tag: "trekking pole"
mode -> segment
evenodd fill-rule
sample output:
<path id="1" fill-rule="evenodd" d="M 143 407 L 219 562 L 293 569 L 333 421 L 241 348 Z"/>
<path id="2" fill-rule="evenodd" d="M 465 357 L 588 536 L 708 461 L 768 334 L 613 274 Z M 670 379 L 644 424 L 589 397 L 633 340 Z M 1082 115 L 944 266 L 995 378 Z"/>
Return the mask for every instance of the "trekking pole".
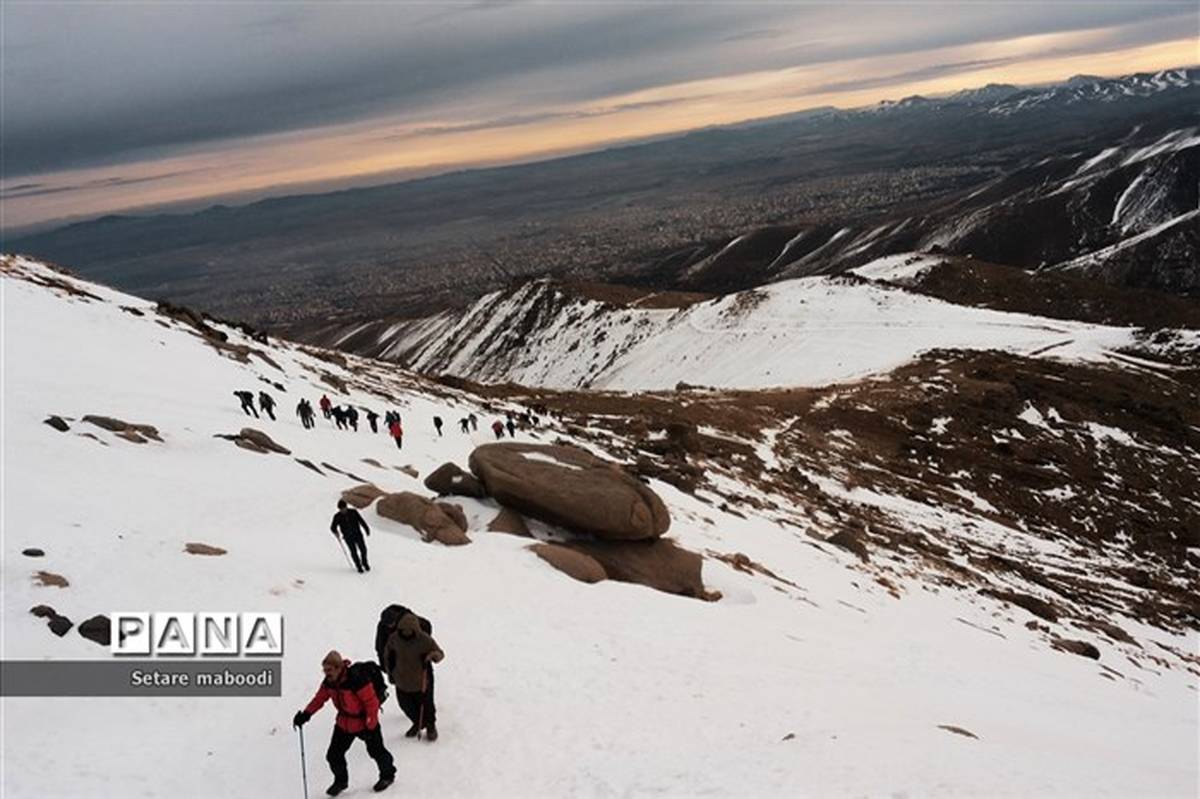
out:
<path id="1" fill-rule="evenodd" d="M 424 714 L 427 697 L 427 676 L 429 667 L 428 662 L 424 662 L 422 674 L 421 701 L 418 714 L 417 733 L 416 737 L 419 742 L 421 740 L 424 727 Z"/>
<path id="2" fill-rule="evenodd" d="M 305 799 L 308 799 L 306 764 L 306 760 L 304 743 L 303 726 L 299 726 L 297 730 L 299 734 L 300 750 L 302 773 L 302 780 L 304 795 Z"/>
<path id="3" fill-rule="evenodd" d="M 340 536 L 335 534 L 335 539 L 337 540 L 345 558 L 348 564 L 353 568 L 353 564 L 342 540 Z"/>

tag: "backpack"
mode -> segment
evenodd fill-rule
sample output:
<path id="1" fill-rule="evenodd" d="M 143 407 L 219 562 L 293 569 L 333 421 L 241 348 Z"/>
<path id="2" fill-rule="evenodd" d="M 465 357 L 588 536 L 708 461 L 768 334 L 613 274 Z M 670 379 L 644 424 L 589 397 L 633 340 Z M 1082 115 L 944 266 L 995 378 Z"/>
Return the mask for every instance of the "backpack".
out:
<path id="1" fill-rule="evenodd" d="M 365 661 L 352 664 L 349 668 L 349 676 L 353 684 L 371 682 L 380 705 L 384 703 L 388 696 L 388 687 L 381 668 L 378 664 L 372 661 Z"/>

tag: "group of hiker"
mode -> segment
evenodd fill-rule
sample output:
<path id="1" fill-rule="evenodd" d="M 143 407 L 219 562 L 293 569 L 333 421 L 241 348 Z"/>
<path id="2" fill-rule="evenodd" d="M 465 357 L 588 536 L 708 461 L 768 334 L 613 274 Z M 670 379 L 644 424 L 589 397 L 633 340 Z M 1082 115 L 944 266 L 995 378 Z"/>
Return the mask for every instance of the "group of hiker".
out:
<path id="1" fill-rule="evenodd" d="M 403 606 L 394 603 L 382 611 L 377 625 L 374 646 L 377 660 L 354 663 L 335 650 L 325 655 L 321 665 L 324 678 L 312 700 L 293 717 L 293 726 L 300 730 L 301 750 L 303 756 L 303 725 L 329 701 L 333 703 L 337 713 L 326 758 L 333 775 L 333 782 L 325 793 L 334 797 L 347 789 L 350 782 L 345 754 L 356 739 L 362 739 L 380 774 L 372 789 L 382 792 L 394 782 L 397 771 L 393 757 L 384 742 L 379 714 L 390 684 L 395 688 L 397 703 L 411 724 L 404 736 L 419 739 L 423 734 L 429 743 L 438 740 L 432 664 L 443 660 L 444 653 L 432 637 L 432 623 Z"/>
<path id="2" fill-rule="evenodd" d="M 359 409 L 352 405 L 334 405 L 328 396 L 323 394 L 318 403 L 324 418 L 333 422 L 337 429 L 357 432 L 360 418 Z M 509 438 L 515 438 L 517 428 L 530 429 L 539 426 L 539 417 L 528 409 L 518 413 L 507 411 L 503 420 L 498 418 L 490 425 L 496 440 L 504 438 L 506 433 Z M 263 390 L 257 396 L 258 408 L 255 407 L 255 395 L 252 391 L 239 390 L 232 393 L 239 399 L 242 411 L 259 419 L 259 408 L 274 422 L 275 400 Z M 394 441 L 398 449 L 403 449 L 404 429 L 400 413 L 389 409 L 383 416 L 383 429 Z M 313 406 L 307 398 L 301 398 L 295 412 L 305 429 L 315 428 L 315 414 Z M 460 418 L 459 423 L 460 430 L 464 435 L 478 431 L 479 419 L 474 412 Z M 380 417 L 378 413 L 364 407 L 362 410 L 372 433 L 378 433 Z M 435 415 L 432 420 L 437 436 L 443 437 L 444 419 Z M 544 408 L 534 408 L 542 411 L 545 416 Z"/>

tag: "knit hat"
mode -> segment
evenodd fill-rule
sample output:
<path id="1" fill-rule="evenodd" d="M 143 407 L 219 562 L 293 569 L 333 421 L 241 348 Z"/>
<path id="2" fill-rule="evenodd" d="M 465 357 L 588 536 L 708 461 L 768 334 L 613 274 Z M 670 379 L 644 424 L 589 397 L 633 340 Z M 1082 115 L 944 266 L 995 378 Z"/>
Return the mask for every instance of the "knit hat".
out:
<path id="1" fill-rule="evenodd" d="M 341 667 L 344 662 L 344 659 L 340 653 L 335 650 L 331 650 L 324 658 L 321 665 L 333 665 L 331 666 Z"/>

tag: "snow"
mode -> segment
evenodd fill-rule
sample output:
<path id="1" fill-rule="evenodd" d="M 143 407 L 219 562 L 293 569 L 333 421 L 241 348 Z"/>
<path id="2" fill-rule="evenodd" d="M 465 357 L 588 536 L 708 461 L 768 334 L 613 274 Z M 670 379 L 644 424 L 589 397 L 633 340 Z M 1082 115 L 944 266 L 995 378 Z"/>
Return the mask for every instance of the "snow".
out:
<path id="1" fill-rule="evenodd" d="M 1135 331 L 952 304 L 881 283 L 864 284 L 839 278 L 805 276 L 680 309 L 628 309 L 613 313 L 588 300 L 560 303 L 561 310 L 513 342 L 493 334 L 525 318 L 534 297 L 532 288 L 499 302 L 496 295 L 483 299 L 414 359 L 417 370 L 449 373 L 484 382 L 506 382 L 554 388 L 588 388 L 626 391 L 673 389 L 679 382 L 722 388 L 759 388 L 783 386 L 818 386 L 883 374 L 934 348 L 999 349 L 1023 354 L 1074 360 L 1108 360 L 1110 351 L 1131 347 Z M 887 257 L 859 269 L 861 275 L 913 275 L 927 257 Z M 555 290 L 539 283 L 541 291 Z"/>
<path id="2" fill-rule="evenodd" d="M 862 277 L 894 283 L 900 285 L 911 285 L 916 283 L 918 279 L 944 260 L 940 257 L 921 253 L 903 253 L 883 257 L 850 271 Z"/>
<path id="3" fill-rule="evenodd" d="M 569 469 L 578 471 L 582 471 L 582 468 L 576 465 L 561 461 L 548 454 L 537 452 L 524 452 L 521 456 L 527 460 L 547 463 Z"/>
<path id="4" fill-rule="evenodd" d="M 704 579 L 730 599 L 710 604 L 620 583 L 575 583 L 526 551 L 527 540 L 482 531 L 497 507 L 491 501 L 462 500 L 474 541 L 456 549 L 421 542 L 416 532 L 368 511 L 372 572 L 349 572 L 326 528 L 336 499 L 355 480 L 306 470 L 288 456 L 254 454 L 212 436 L 250 426 L 264 430 L 299 457 L 356 472 L 388 490 L 422 491 L 420 481 L 387 467 L 412 464 L 423 476 L 448 459 L 461 464 L 490 433 L 435 435 L 431 416 L 492 418 L 478 399 L 420 382 L 389 365 L 351 358 L 348 371 L 273 339 L 268 352 L 281 368 L 223 357 L 178 323 L 161 326 L 151 304 L 88 284 L 102 301 L 85 301 L 6 275 L 0 280 L 3 332 L 3 658 L 106 658 L 108 653 L 74 633 L 56 639 L 27 609 L 46 602 L 75 621 L 120 609 L 278 611 L 286 617 L 282 699 L 1 699 L 5 762 L 0 787 L 6 799 L 91 796 L 274 797 L 301 794 L 297 742 L 289 718 L 315 691 L 322 654 L 333 646 L 355 660 L 369 658 L 378 610 L 398 600 L 430 616 L 447 657 L 437 671 L 441 740 L 433 745 L 406 740 L 394 701 L 382 716 L 385 738 L 401 770 L 392 796 L 729 796 L 1196 795 L 1196 679 L 1180 669 L 1139 673 L 1140 681 L 1104 679 L 1093 661 L 1050 651 L 1019 615 L 984 597 L 910 581 L 898 600 L 872 582 L 849 553 L 813 546 L 803 527 L 734 516 L 654 481 L 674 517 L 671 534 L 689 549 L 744 552 L 801 588 L 792 589 L 707 559 Z M 923 344 L 922 322 L 944 335 L 1027 346 L 1044 334 L 1004 315 L 978 317 L 901 295 L 813 281 L 772 294 L 750 321 L 768 339 L 774 327 L 807 340 L 805 348 L 742 348 L 742 359 L 780 349 L 823 377 L 878 370 Z M 334 399 L 404 413 L 407 435 L 401 452 L 383 435 L 339 432 L 323 420 L 306 432 L 290 412 L 298 398 L 329 392 L 318 371 L 369 384 Z M 74 421 L 66 434 L 41 423 L 49 412 L 76 418 L 93 412 L 158 426 L 163 443 L 134 444 Z M 327 707 L 306 728 L 310 796 L 329 779 L 321 756 L 333 716 Z M 279 422 L 247 420 L 229 392 L 265 388 L 281 400 Z M 670 331 L 719 330 L 720 306 L 702 308 L 686 326 L 664 329 L 663 365 L 683 352 Z M 821 299 L 835 302 L 842 327 L 834 332 L 787 308 Z M 360 744 L 350 750 L 351 796 L 368 796 L 373 770 Z M 919 520 L 933 509 L 894 498 L 865 498 Z M 819 349 L 848 336 L 861 339 L 831 364 L 818 360 Z M 29 575 L 41 567 L 67 576 L 68 588 L 37 587 Z M 181 552 L 190 540 L 225 547 L 226 556 L 201 559 Z M 1192 652 L 1197 641 L 1138 629 Z M 907 343 L 876 359 L 869 352 L 895 337 Z M 1013 532 L 994 524 L 971 534 L 1003 536 Z M 977 740 L 949 733 L 937 725 L 964 726 Z M 28 545 L 46 549 L 42 560 L 18 555 Z M 1080 329 L 1079 335 L 1107 342 L 1109 331 Z M 50 274 L 37 264 L 19 261 L 25 273 Z M 259 346 L 229 329 L 231 342 Z"/>

